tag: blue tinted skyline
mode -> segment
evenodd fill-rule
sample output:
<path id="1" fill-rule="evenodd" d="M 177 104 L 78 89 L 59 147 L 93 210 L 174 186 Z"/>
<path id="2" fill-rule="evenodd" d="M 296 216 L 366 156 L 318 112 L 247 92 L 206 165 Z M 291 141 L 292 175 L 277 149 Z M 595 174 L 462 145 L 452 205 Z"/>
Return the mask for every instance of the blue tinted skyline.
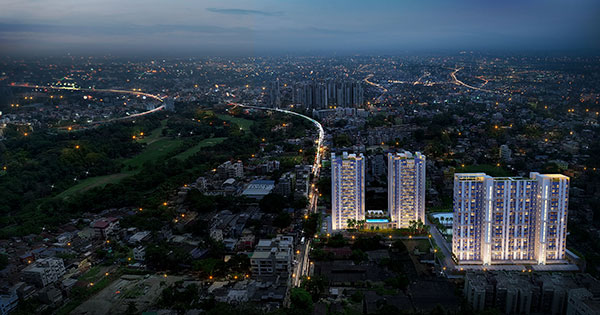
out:
<path id="1" fill-rule="evenodd" d="M 396 53 L 410 51 L 462 50 L 540 51 L 549 50 L 597 52 L 600 48 L 600 2 L 592 0 L 475 1 L 471 0 L 443 1 L 438 0 L 368 1 L 337 0 L 321 1 L 310 0 L 306 1 L 259 0 L 255 1 L 181 1 L 135 0 L 131 1 L 99 0 L 65 1 L 35 0 L 4 0 L 0 14 L 0 45 L 5 54 L 84 53 L 189 54 L 219 54 L 338 53 Z"/>

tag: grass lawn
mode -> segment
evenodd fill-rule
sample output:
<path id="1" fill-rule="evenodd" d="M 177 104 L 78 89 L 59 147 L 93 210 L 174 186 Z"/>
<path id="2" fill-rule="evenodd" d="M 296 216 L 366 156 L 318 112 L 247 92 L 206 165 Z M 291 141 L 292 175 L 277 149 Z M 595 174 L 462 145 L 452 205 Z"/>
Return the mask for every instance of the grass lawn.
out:
<path id="1" fill-rule="evenodd" d="M 129 159 L 124 160 L 123 163 L 125 167 L 121 172 L 113 174 L 106 175 L 87 178 L 80 181 L 75 185 L 57 195 L 58 197 L 63 198 L 68 197 L 76 193 L 83 192 L 96 187 L 102 187 L 108 184 L 116 183 L 127 177 L 134 175 L 143 164 L 149 161 L 157 160 L 165 157 L 174 150 L 178 148 L 183 142 L 182 140 L 165 138 L 159 138 L 148 143 L 147 147 L 139 154 Z M 143 140 L 148 140 L 150 137 Z"/>
<path id="2" fill-rule="evenodd" d="M 175 158 L 180 160 L 184 160 L 190 157 L 199 152 L 202 148 L 207 147 L 214 146 L 214 145 L 222 143 L 225 139 L 228 139 L 225 137 L 218 137 L 214 138 L 211 138 L 205 139 L 201 141 L 196 145 L 181 153 L 175 156 Z"/>
<path id="3" fill-rule="evenodd" d="M 219 114 L 216 116 L 220 119 L 231 122 L 237 124 L 241 128 L 245 130 L 248 130 L 254 123 L 254 121 L 242 118 L 232 116 L 223 114 Z"/>
<path id="4" fill-rule="evenodd" d="M 182 144 L 183 142 L 182 140 L 178 139 L 160 138 L 147 145 L 143 152 L 131 158 L 124 161 L 124 167 L 131 167 L 136 169 L 142 166 L 146 162 L 163 158 Z"/>
<path id="5" fill-rule="evenodd" d="M 141 143 L 150 144 L 158 140 L 162 135 L 162 130 L 166 127 L 167 121 L 166 119 L 165 119 L 161 121 L 161 127 L 159 127 L 151 131 L 149 135 L 144 137 L 140 139 L 138 139 L 138 142 Z"/>
<path id="6" fill-rule="evenodd" d="M 84 192 L 92 188 L 105 186 L 107 184 L 111 183 L 115 183 L 135 173 L 136 172 L 130 171 L 128 172 L 124 172 L 113 174 L 101 176 L 92 177 L 79 181 L 79 183 L 60 193 L 57 197 L 64 198 L 78 192 Z"/>

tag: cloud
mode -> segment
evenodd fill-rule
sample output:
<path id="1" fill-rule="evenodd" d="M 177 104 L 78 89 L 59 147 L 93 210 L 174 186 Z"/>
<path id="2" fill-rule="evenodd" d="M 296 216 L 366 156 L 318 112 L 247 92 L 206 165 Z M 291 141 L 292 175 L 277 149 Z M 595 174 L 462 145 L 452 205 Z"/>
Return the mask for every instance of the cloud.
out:
<path id="1" fill-rule="evenodd" d="M 232 15 L 250 15 L 273 16 L 279 16 L 283 15 L 283 12 L 279 11 L 273 12 L 257 10 L 241 9 L 231 8 L 233 9 L 213 8 L 208 8 L 205 10 L 215 13 L 225 14 Z"/>
<path id="2" fill-rule="evenodd" d="M 0 33 L 6 33 L 25 32 L 43 34 L 56 34 L 99 35 L 132 35 L 151 34 L 175 32 L 185 32 L 211 34 L 239 34 L 251 32 L 251 29 L 243 27 L 224 27 L 209 25 L 172 25 L 168 24 L 148 25 L 121 24 L 117 25 L 67 25 L 45 24 L 22 24 L 0 23 Z"/>

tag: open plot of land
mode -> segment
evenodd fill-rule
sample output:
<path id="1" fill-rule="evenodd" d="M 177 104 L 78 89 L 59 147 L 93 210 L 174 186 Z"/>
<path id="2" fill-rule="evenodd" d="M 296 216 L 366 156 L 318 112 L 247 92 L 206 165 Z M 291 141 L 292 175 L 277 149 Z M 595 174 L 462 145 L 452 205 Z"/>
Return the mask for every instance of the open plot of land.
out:
<path id="1" fill-rule="evenodd" d="M 409 251 L 410 252 L 414 251 L 415 248 L 418 248 L 420 252 L 428 252 L 431 247 L 428 239 L 414 239 L 412 240 L 404 240 L 404 242 L 406 246 Z"/>
<path id="2" fill-rule="evenodd" d="M 223 114 L 219 114 L 216 116 L 220 119 L 224 120 L 229 121 L 236 124 L 241 128 L 245 130 L 248 130 L 254 123 L 254 121 L 242 118 L 232 116 Z"/>
<path id="3" fill-rule="evenodd" d="M 221 143 L 226 139 L 228 138 L 225 137 L 218 137 L 214 138 L 211 138 L 205 139 L 201 141 L 196 145 L 181 153 L 175 156 L 175 158 L 180 160 L 184 160 L 190 157 L 199 152 L 202 148 L 207 147 L 213 146 L 217 144 Z"/>
<path id="4" fill-rule="evenodd" d="M 142 311 L 146 310 L 155 303 L 163 289 L 182 279 L 182 277 L 172 276 L 165 277 L 158 275 L 153 275 L 149 277 L 133 275 L 124 275 L 96 294 L 77 307 L 71 314 L 103 315 L 106 314 L 123 314 L 131 301 L 135 302 L 138 310 Z"/>

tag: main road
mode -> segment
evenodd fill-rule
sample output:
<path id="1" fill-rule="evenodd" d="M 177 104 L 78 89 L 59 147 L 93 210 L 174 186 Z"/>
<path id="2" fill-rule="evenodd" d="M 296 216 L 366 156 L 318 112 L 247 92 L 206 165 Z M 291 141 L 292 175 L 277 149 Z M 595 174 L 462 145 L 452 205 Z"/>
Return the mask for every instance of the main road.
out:
<path id="1" fill-rule="evenodd" d="M 309 203 L 305 215 L 307 219 L 309 215 L 317 212 L 317 206 L 319 194 L 318 191 L 317 184 L 320 174 L 322 155 L 324 151 L 323 143 L 325 134 L 323 127 L 319 122 L 312 118 L 296 112 L 282 109 L 247 105 L 236 103 L 230 103 L 230 105 L 251 109 L 274 111 L 297 116 L 310 121 L 318 130 L 319 135 L 316 142 L 317 146 L 314 162 L 312 170 L 313 178 L 310 186 L 309 197 Z M 302 278 L 310 276 L 311 268 L 311 264 L 309 260 L 310 245 L 313 236 L 305 237 L 305 241 L 299 245 L 295 252 L 295 255 L 297 262 L 293 267 L 292 278 L 292 286 L 300 286 Z"/>
<path id="2" fill-rule="evenodd" d="M 477 87 L 467 84 L 457 78 L 456 75 L 462 68 L 457 68 L 452 72 L 450 73 L 451 79 L 452 77 L 452 82 L 457 85 L 461 85 L 471 89 L 490 93 L 497 93 L 494 91 Z M 480 78 L 482 77 L 477 77 L 480 79 L 484 81 L 484 83 L 482 86 L 488 83 L 490 81 Z"/>
<path id="3" fill-rule="evenodd" d="M 142 116 L 162 110 L 165 108 L 164 102 L 164 98 L 158 95 L 156 95 L 139 91 L 128 90 L 112 89 L 79 88 L 75 87 L 51 86 L 44 86 L 25 84 L 11 84 L 10 87 L 18 87 L 36 89 L 68 90 L 73 91 L 114 93 L 135 95 L 154 99 L 160 102 L 161 105 L 151 110 L 122 117 L 114 118 L 109 119 L 95 122 L 92 124 L 97 124 L 133 118 Z"/>

